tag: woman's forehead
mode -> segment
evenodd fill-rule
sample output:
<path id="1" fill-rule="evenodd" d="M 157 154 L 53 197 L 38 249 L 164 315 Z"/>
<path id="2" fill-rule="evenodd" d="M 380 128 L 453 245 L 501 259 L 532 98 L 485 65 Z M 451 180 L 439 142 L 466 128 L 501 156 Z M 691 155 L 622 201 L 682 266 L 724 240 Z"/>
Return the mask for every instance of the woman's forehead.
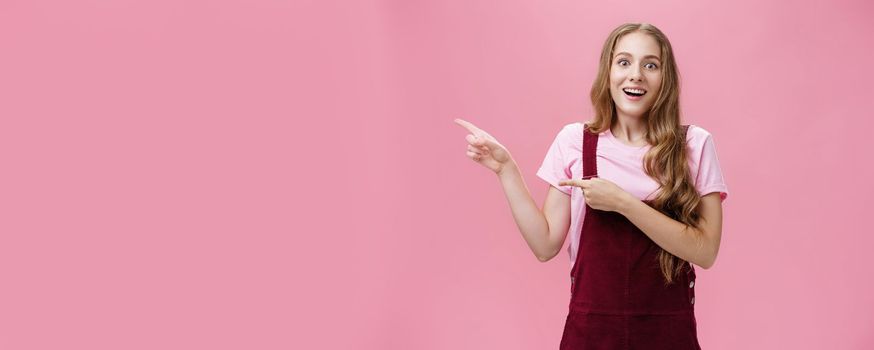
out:
<path id="1" fill-rule="evenodd" d="M 653 58 L 659 59 L 660 47 L 657 41 L 652 36 L 642 33 L 635 32 L 625 35 L 618 40 L 614 49 L 614 58 L 623 55 L 633 57 L 637 57 L 643 59 L 652 57 Z"/>

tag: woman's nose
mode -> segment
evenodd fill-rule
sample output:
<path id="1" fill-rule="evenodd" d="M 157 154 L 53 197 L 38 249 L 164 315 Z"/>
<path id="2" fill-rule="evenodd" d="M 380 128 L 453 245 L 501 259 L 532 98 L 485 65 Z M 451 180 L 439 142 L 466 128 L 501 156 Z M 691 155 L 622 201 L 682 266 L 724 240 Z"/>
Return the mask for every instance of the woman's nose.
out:
<path id="1" fill-rule="evenodd" d="M 630 79 L 633 80 L 641 81 L 642 77 L 641 73 L 639 68 L 632 68 L 630 73 L 629 74 Z"/>

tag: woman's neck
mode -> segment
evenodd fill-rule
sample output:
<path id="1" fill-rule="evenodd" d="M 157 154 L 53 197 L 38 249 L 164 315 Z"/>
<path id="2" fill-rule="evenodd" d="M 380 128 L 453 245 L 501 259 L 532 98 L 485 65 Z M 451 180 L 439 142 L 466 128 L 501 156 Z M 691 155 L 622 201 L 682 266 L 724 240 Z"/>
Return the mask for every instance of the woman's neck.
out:
<path id="1" fill-rule="evenodd" d="M 635 118 L 618 116 L 611 127 L 611 133 L 618 139 L 632 145 L 646 145 L 646 137 L 647 129 L 646 120 L 642 118 Z"/>

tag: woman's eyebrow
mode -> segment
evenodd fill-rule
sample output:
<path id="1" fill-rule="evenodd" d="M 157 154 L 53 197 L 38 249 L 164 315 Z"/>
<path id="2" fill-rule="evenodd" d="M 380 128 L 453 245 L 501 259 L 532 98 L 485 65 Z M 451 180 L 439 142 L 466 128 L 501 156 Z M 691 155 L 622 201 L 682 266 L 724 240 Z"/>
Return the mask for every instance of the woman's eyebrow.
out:
<path id="1" fill-rule="evenodd" d="M 660 61 L 660 58 L 658 56 L 654 55 L 648 55 L 643 57 L 645 59 L 649 58 L 653 58 L 659 61 Z M 614 57 L 614 58 L 619 56 L 622 55 L 632 56 L 633 57 L 632 55 L 626 52 L 618 52 Z"/>

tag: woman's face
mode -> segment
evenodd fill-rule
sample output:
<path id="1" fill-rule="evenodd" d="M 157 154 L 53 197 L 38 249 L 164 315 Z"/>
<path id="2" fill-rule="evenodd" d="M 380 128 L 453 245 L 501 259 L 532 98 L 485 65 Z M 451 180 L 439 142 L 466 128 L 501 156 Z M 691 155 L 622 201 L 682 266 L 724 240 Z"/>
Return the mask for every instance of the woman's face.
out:
<path id="1" fill-rule="evenodd" d="M 618 114 L 628 117 L 639 118 L 643 116 L 648 112 L 658 96 L 662 77 L 662 73 L 660 57 L 660 48 L 657 41 L 649 35 L 639 32 L 632 32 L 621 37 L 615 46 L 610 71 L 610 91 Z M 639 94 L 643 92 L 643 96 L 634 96 Z M 626 91 L 635 88 L 639 90 Z"/>

